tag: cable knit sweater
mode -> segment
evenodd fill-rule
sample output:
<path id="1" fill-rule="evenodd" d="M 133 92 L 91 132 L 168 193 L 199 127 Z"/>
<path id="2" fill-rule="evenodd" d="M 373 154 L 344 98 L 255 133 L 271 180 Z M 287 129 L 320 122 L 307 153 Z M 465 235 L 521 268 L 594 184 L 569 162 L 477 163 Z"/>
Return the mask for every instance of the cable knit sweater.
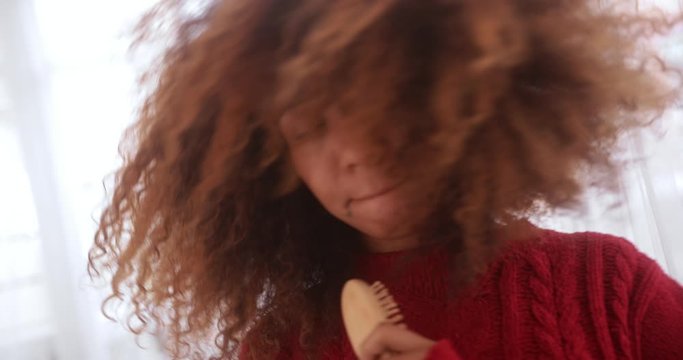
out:
<path id="1" fill-rule="evenodd" d="M 370 282 L 377 280 L 385 282 L 399 304 L 409 329 L 437 341 L 427 359 L 529 359 L 533 358 L 606 359 L 683 359 L 683 287 L 663 273 L 656 263 L 638 251 L 627 241 L 613 236 L 596 233 L 567 234 L 544 230 L 533 239 L 510 246 L 498 257 L 470 290 L 454 299 L 447 296 L 445 276 L 447 261 L 443 254 L 436 251 L 412 260 L 400 276 L 390 276 L 391 270 L 403 253 L 371 254 L 361 259 L 358 275 Z M 324 359 L 351 359 L 355 357 L 344 333 L 325 345 Z M 294 340 L 289 348 L 281 353 L 280 359 L 302 359 L 306 358 Z"/>

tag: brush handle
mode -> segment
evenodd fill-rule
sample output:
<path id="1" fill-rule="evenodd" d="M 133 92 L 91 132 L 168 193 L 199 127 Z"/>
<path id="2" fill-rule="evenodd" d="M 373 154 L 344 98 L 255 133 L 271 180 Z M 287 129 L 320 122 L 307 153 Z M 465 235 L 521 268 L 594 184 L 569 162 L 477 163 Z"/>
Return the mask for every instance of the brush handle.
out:
<path id="1" fill-rule="evenodd" d="M 353 349 L 357 356 L 360 354 L 361 345 L 379 325 L 385 323 L 394 325 L 405 328 L 405 325 L 401 323 L 403 317 L 396 303 L 387 288 L 380 282 L 376 282 L 371 285 L 362 280 L 356 279 L 350 279 L 344 286 L 341 296 L 341 304 L 342 316 L 348 337 Z M 391 357 L 391 353 L 383 354 L 381 358 Z"/>

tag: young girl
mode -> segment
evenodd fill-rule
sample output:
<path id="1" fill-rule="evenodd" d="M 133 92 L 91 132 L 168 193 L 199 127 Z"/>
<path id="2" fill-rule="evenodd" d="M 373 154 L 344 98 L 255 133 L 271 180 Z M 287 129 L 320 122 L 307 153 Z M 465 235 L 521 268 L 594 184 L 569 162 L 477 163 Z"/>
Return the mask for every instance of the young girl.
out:
<path id="1" fill-rule="evenodd" d="M 583 0 L 213 0 L 196 7 L 178 0 L 164 2 L 144 19 L 142 39 L 171 39 L 156 70 L 147 75 L 149 94 L 122 145 L 124 158 L 110 203 L 103 212 L 90 257 L 92 275 L 111 276 L 111 299 L 133 305 L 128 324 L 133 331 L 163 332 L 173 358 L 342 359 L 354 358 L 340 319 L 339 296 L 344 282 L 351 278 L 384 281 L 402 310 L 406 327 L 385 324 L 377 327 L 363 344 L 361 358 L 424 359 L 630 358 L 683 359 L 683 288 L 625 240 L 600 233 L 566 234 L 534 227 L 527 220 L 545 211 L 577 205 L 589 169 L 593 182 L 610 187 L 617 169 L 610 156 L 619 133 L 650 122 L 680 98 L 680 71 L 671 70 L 652 50 L 648 39 L 675 26 L 679 20 L 636 16 L 619 7 Z"/>

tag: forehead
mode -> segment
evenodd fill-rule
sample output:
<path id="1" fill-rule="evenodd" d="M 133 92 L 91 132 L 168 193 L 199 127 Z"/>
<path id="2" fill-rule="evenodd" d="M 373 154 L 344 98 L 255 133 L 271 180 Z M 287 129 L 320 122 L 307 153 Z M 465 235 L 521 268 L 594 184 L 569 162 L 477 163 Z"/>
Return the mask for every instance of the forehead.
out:
<path id="1" fill-rule="evenodd" d="M 357 128 L 370 122 L 358 120 L 362 117 L 363 109 L 353 109 L 338 101 L 325 102 L 307 101 L 294 105 L 282 112 L 282 116 L 278 119 L 280 127 L 295 126 L 303 124 L 317 123 L 323 121 L 328 122 L 333 121 L 337 124 Z M 376 114 L 375 118 L 379 118 L 384 115 Z"/>
<path id="2" fill-rule="evenodd" d="M 302 101 L 291 105 L 284 109 L 282 113 L 282 117 L 301 116 L 308 116 L 323 113 L 325 109 L 330 107 L 330 105 L 323 103 L 319 101 L 308 100 L 306 101 Z"/>
<path id="3" fill-rule="evenodd" d="M 352 101 L 338 93 L 333 96 L 317 96 L 313 95 L 311 99 L 300 101 L 285 107 L 281 110 L 281 114 L 278 120 L 280 126 L 286 126 L 315 123 L 322 121 L 333 122 L 340 127 L 355 129 L 385 128 L 397 125 L 388 121 L 394 111 L 383 101 L 368 101 L 364 99 Z"/>

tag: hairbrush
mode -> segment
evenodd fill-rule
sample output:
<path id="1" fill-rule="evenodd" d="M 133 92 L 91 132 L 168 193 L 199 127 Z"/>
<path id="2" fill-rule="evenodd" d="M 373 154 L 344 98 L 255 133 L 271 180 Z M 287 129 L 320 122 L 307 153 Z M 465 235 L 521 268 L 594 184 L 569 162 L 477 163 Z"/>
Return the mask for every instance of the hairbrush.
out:
<path id="1" fill-rule="evenodd" d="M 356 355 L 360 356 L 360 347 L 374 329 L 380 324 L 387 323 L 399 326 L 404 328 L 403 317 L 397 304 L 386 287 L 382 283 L 378 281 L 370 285 L 364 281 L 357 279 L 352 279 L 347 281 L 343 288 L 341 296 L 341 307 L 343 320 L 349 340 Z"/>

